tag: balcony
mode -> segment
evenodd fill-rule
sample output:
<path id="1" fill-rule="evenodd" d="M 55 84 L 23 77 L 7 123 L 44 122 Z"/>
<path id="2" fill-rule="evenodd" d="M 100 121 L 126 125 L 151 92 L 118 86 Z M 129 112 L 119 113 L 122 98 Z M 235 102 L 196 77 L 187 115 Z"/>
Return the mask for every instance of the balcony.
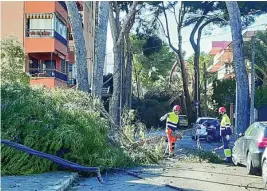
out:
<path id="1" fill-rule="evenodd" d="M 48 29 L 28 29 L 27 32 L 26 37 L 32 37 L 39 38 L 50 37 L 50 38 L 55 36 L 54 34 L 54 30 Z"/>
<path id="2" fill-rule="evenodd" d="M 31 77 L 44 78 L 49 77 L 53 77 L 66 82 L 68 81 L 68 77 L 67 74 L 62 73 L 58 71 L 55 69 L 45 69 L 31 68 L 30 67 L 29 72 L 31 76 Z"/>
<path id="3" fill-rule="evenodd" d="M 26 31 L 25 48 L 26 52 L 28 53 L 32 53 L 51 52 L 56 52 L 56 50 L 66 56 L 68 52 L 67 49 L 68 41 L 65 39 L 59 34 L 54 30 L 50 29 L 29 29 Z"/>

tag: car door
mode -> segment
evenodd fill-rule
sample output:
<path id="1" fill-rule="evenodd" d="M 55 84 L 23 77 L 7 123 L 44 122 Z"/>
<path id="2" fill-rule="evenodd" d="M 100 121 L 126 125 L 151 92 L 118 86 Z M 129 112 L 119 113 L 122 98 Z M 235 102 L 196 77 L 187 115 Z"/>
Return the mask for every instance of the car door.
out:
<path id="1" fill-rule="evenodd" d="M 246 162 L 247 154 L 248 149 L 249 151 L 249 147 L 251 143 L 254 139 L 255 136 L 257 132 L 257 127 L 256 123 L 253 123 L 245 132 L 245 134 L 242 139 L 241 146 L 241 159 L 243 164 L 247 163 Z"/>

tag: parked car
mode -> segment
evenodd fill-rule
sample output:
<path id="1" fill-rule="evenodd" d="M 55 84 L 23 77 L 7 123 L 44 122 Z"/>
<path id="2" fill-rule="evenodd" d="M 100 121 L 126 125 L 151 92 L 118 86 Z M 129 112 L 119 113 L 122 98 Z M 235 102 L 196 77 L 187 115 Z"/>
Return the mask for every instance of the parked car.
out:
<path id="1" fill-rule="evenodd" d="M 210 141 L 220 141 L 221 137 L 220 136 L 220 124 L 218 119 L 217 118 L 205 117 L 201 117 L 197 119 L 195 124 L 193 124 L 193 128 L 194 128 L 192 136 L 193 139 L 197 139 L 197 135 L 199 135 L 200 139 L 204 139 L 209 142 Z M 206 133 L 203 132 L 206 131 Z M 198 133 L 201 132 L 201 134 Z"/>
<path id="2" fill-rule="evenodd" d="M 261 171 L 261 162 L 263 153 L 267 145 L 267 122 L 256 122 L 249 126 L 248 128 L 245 132 L 244 134 L 240 134 L 238 139 L 234 144 L 234 146 L 232 150 L 232 159 L 234 164 L 236 165 L 241 164 L 246 166 L 248 174 L 256 174 L 260 169 Z"/>
<path id="3" fill-rule="evenodd" d="M 267 150 L 266 147 L 263 155 L 262 158 L 261 166 L 262 164 L 262 175 L 263 181 L 266 185 L 267 183 Z"/>
<path id="4" fill-rule="evenodd" d="M 182 127 L 188 127 L 188 120 L 186 115 L 179 115 L 179 126 Z"/>

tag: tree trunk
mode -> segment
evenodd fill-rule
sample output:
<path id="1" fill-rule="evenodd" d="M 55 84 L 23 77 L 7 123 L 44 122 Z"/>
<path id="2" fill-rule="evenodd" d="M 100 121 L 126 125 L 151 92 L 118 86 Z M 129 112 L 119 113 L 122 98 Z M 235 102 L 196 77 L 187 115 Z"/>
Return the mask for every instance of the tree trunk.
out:
<path id="1" fill-rule="evenodd" d="M 108 22 L 109 8 L 109 2 L 105 1 L 101 1 L 103 2 L 100 2 L 100 9 L 98 26 L 96 26 L 96 53 L 95 66 L 94 68 L 93 79 L 92 94 L 96 96 L 97 97 L 101 98 L 101 95 L 103 83 L 103 72 L 105 60 L 106 50 L 107 29 Z"/>
<path id="2" fill-rule="evenodd" d="M 201 25 L 204 19 L 204 17 L 203 17 L 201 18 L 200 18 L 193 29 L 190 35 L 190 41 L 191 45 L 194 50 L 194 73 L 195 77 L 194 94 L 194 100 L 198 100 L 200 103 L 200 72 L 199 68 L 200 62 L 199 64 L 200 54 L 200 42 L 202 34 L 202 29 L 203 31 L 204 27 L 211 23 L 222 19 L 218 18 L 213 18 L 207 21 L 206 21 Z M 198 29 L 197 41 L 196 43 L 194 38 L 197 30 Z M 198 112 L 199 110 L 199 114 L 201 114 L 201 109 L 199 104 Z M 203 14 L 205 15 L 208 13 L 206 12 Z"/>
<path id="3" fill-rule="evenodd" d="M 109 9 L 109 5 L 107 1 L 104 1 L 100 2 L 100 7 L 99 20 L 98 25 L 96 29 L 96 55 L 94 71 L 93 77 L 93 81 L 92 94 L 96 96 L 97 97 L 101 98 L 101 92 L 103 84 L 103 73 L 105 61 L 106 51 L 107 31 L 108 19 Z"/>
<path id="4" fill-rule="evenodd" d="M 115 124 L 119 125 L 120 123 L 120 116 L 121 110 L 120 105 L 121 87 L 121 64 L 122 66 L 121 60 L 121 56 L 122 50 L 121 46 L 117 46 L 113 48 L 114 56 L 114 64 L 113 83 L 113 92 L 111 100 L 110 111 L 111 116 L 115 123 Z"/>
<path id="5" fill-rule="evenodd" d="M 178 57 L 180 62 L 182 75 L 184 91 L 185 100 L 186 104 L 187 112 L 187 116 L 190 122 L 192 122 L 193 121 L 192 108 L 190 96 L 188 88 L 188 79 L 186 70 L 185 65 L 183 54 L 182 45 L 182 36 L 181 32 L 183 20 L 184 17 L 184 13 L 180 13 L 183 14 L 183 15 L 179 16 L 181 18 L 177 29 L 178 35 L 178 47 L 179 45 Z"/>
<path id="6" fill-rule="evenodd" d="M 186 71 L 184 63 L 184 59 L 182 53 L 182 48 L 181 50 L 182 44 L 181 40 L 182 40 L 181 34 L 179 34 L 179 54 L 178 52 L 179 61 L 181 65 L 181 70 L 183 82 L 184 93 L 186 105 L 187 113 L 188 116 L 187 116 L 190 121 L 194 120 L 192 118 L 192 109 L 190 96 L 188 88 L 188 84 Z"/>
<path id="7" fill-rule="evenodd" d="M 132 90 L 132 64 L 133 56 L 131 52 L 130 53 L 131 48 L 129 35 L 126 35 L 126 39 L 127 55 L 127 62 L 125 76 L 125 101 L 126 107 L 131 108 Z"/>
<path id="8" fill-rule="evenodd" d="M 85 92 L 89 92 L 90 88 L 89 87 L 88 77 L 87 56 L 85 42 L 83 34 L 82 21 L 79 15 L 78 9 L 75 1 L 65 1 L 68 10 L 68 14 L 71 26 L 71 29 L 73 36 L 75 48 L 75 61 L 77 68 L 77 89 Z"/>
<path id="9" fill-rule="evenodd" d="M 249 96 L 248 81 L 248 77 L 245 65 L 243 51 L 243 46 L 242 31 L 240 11 L 238 5 L 236 1 L 230 2 L 232 1 L 226 1 L 226 4 L 229 15 L 232 35 L 233 49 L 233 55 L 235 71 L 237 90 L 236 95 L 237 93 L 236 106 L 236 121 L 235 125 L 237 129 L 237 133 L 244 132 L 247 128 L 249 124 L 248 116 L 249 110 Z"/>
<path id="10" fill-rule="evenodd" d="M 125 35 L 130 33 L 130 30 L 134 24 L 136 12 L 137 12 L 136 8 L 139 2 L 135 1 L 134 1 L 131 7 L 131 9 L 126 15 L 122 23 L 122 25 L 120 21 L 120 12 L 119 7 L 116 1 L 111 2 L 110 0 L 109 5 L 109 18 L 111 29 L 112 36 L 113 40 L 114 64 L 113 85 L 113 95 L 112 95 L 110 112 L 115 124 L 120 126 L 120 118 L 122 110 L 122 88 L 122 70 L 124 67 L 124 61 L 123 63 L 124 58 L 123 45 L 125 37 Z M 114 16 L 114 11 L 115 13 L 115 19 Z"/>
<path id="11" fill-rule="evenodd" d="M 204 77 L 203 75 L 204 81 L 204 116 L 207 117 L 207 108 L 208 110 L 207 103 L 207 75 L 206 68 L 206 64 L 204 61 L 204 67 L 203 71 L 204 69 L 203 73 Z"/>

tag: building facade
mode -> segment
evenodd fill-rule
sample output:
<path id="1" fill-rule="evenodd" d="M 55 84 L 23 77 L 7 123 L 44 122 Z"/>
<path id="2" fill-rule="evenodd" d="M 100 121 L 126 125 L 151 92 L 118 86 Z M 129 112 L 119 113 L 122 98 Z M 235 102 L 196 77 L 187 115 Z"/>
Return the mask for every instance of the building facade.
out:
<path id="1" fill-rule="evenodd" d="M 75 68 L 74 49 L 70 25 L 68 20 L 68 16 L 66 4 L 62 1 L 35 1 L 9 2 L 5 1 L 1 3 L 1 39 L 11 35 L 15 36 L 23 46 L 26 53 L 25 71 L 31 76 L 30 85 L 41 84 L 48 88 L 61 87 L 67 87 L 75 85 Z M 88 4 L 95 4 L 91 2 L 81 2 L 77 1 L 77 6 L 83 20 L 84 36 L 86 44 L 86 49 L 89 56 L 94 54 L 94 34 L 91 34 L 94 29 L 94 25 L 89 25 L 90 22 L 94 23 L 92 15 L 94 14 L 93 7 L 90 10 Z M 93 64 L 93 60 L 88 59 L 87 63 L 90 72 Z M 89 26 L 91 27 L 89 31 Z"/>

